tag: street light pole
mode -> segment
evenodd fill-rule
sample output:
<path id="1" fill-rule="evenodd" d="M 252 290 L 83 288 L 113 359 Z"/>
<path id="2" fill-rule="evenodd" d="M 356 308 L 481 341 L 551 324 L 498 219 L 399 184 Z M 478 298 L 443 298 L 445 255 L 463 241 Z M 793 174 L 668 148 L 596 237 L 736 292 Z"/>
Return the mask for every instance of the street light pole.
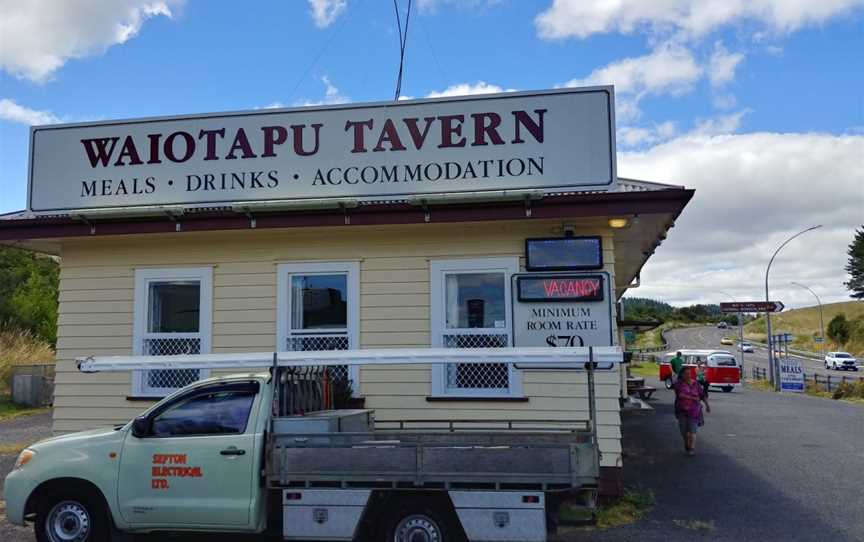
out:
<path id="1" fill-rule="evenodd" d="M 776 391 L 779 391 L 779 375 L 775 375 L 777 368 L 775 364 L 773 346 L 770 312 L 766 312 L 767 341 L 768 347 L 768 357 L 771 379 L 771 383 Z M 769 293 L 769 272 L 775 258 L 780 251 L 791 241 L 803 234 L 821 227 L 823 225 L 816 225 L 801 231 L 792 236 L 785 241 L 776 249 L 771 258 L 766 269 L 765 278 L 765 299 L 766 303 L 770 302 Z"/>
<path id="2" fill-rule="evenodd" d="M 820 344 L 820 352 L 824 359 L 824 351 L 825 335 L 824 326 L 823 311 L 821 301 L 818 295 L 810 288 L 803 284 L 794 281 L 789 284 L 792 284 L 801 287 L 807 290 L 816 298 L 819 309 L 820 321 L 820 337 L 822 342 Z"/>

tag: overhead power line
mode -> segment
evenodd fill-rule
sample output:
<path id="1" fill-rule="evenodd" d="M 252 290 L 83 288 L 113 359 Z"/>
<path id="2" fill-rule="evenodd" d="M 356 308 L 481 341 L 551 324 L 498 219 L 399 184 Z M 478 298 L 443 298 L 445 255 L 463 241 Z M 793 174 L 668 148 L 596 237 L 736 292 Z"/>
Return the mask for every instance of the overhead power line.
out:
<path id="1" fill-rule="evenodd" d="M 393 0 L 396 18 L 399 41 L 399 66 L 397 76 L 396 87 L 393 100 L 398 101 L 401 94 L 401 88 L 403 76 L 405 51 L 406 47 L 412 4 L 412 0 L 408 0 L 408 3 L 404 26 L 404 32 L 399 9 L 398 0 Z"/>

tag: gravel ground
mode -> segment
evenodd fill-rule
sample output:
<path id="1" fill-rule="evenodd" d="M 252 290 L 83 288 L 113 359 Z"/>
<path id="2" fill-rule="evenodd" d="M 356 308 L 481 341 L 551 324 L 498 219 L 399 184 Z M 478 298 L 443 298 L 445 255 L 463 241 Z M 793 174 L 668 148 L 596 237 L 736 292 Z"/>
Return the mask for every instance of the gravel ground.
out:
<path id="1" fill-rule="evenodd" d="M 812 397 L 782 395 L 745 389 L 728 394 L 716 392 L 711 395 L 712 410 L 698 436 L 697 457 L 685 458 L 672 411 L 672 393 L 660 389 L 652 402 L 657 415 L 624 417 L 625 483 L 653 490 L 657 506 L 644 520 L 632 525 L 604 531 L 579 529 L 570 536 L 555 537 L 559 541 L 594 540 L 604 542 L 623 542 L 633 540 L 645 542 L 740 541 L 782 540 L 786 542 L 822 540 L 849 542 L 864 540 L 864 503 L 860 489 L 864 474 L 864 407 Z M 0 542 L 33 542 L 32 529 L 13 528 L 0 517 Z M 16 421 L 11 435 L 27 426 L 36 439 L 42 435 L 34 422 L 39 421 L 47 434 L 48 420 L 45 416 Z M 174 542 L 242 540 L 237 537 L 169 537 Z M 5 475 L 12 459 L 0 458 L 0 475 Z M 165 536 L 135 537 L 136 542 L 156 542 Z M 6 443 L 6 424 L 0 423 L 0 439 Z"/>
<path id="2" fill-rule="evenodd" d="M 17 417 L 6 421 L 0 421 L 0 440 L 4 445 L 20 443 L 26 445 L 51 436 L 51 413 Z M 6 455 L 0 454 L 0 540 L 7 542 L 30 541 L 34 540 L 31 528 L 24 528 L 11 525 L 5 520 L 5 501 L 3 501 L 3 486 L 6 474 L 10 471 L 16 458 L 16 454 Z"/>

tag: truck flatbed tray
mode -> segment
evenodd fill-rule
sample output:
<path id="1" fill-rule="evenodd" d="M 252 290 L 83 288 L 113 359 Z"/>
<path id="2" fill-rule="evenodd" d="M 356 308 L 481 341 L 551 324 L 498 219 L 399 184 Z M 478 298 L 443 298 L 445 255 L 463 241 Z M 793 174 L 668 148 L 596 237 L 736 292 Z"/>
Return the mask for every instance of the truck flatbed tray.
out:
<path id="1" fill-rule="evenodd" d="M 598 473 L 596 445 L 583 422 L 546 422 L 542 425 L 529 425 L 524 422 L 465 421 L 415 421 L 376 422 L 376 425 L 394 425 L 402 428 L 377 430 L 364 433 L 327 433 L 311 434 L 273 433 L 269 439 L 269 485 L 276 487 L 360 487 L 537 489 L 541 490 L 564 489 L 596 485 Z"/>

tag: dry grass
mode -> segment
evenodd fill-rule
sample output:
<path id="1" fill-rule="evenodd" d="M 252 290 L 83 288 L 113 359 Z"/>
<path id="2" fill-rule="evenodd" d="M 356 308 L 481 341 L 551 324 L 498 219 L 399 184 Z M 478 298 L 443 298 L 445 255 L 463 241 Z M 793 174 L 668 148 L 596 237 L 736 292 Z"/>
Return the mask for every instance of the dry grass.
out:
<path id="1" fill-rule="evenodd" d="M 23 443 L 15 443 L 7 444 L 3 443 L 5 444 L 0 444 L 0 455 L 15 455 L 19 454 L 22 450 L 28 446 L 27 444 Z"/>
<path id="2" fill-rule="evenodd" d="M 638 488 L 625 488 L 623 497 L 607 506 L 602 506 L 597 515 L 597 528 L 606 529 L 634 523 L 642 518 L 653 510 L 655 503 L 654 493 L 650 489 Z"/>
<path id="3" fill-rule="evenodd" d="M 792 348 L 818 352 L 821 347 L 813 341 L 814 335 L 818 335 L 820 329 L 819 310 L 818 306 L 813 306 L 772 315 L 772 332 L 791 332 L 795 337 Z M 853 301 L 823 305 L 824 324 L 826 328 L 833 317 L 843 312 L 850 321 L 859 318 L 864 319 L 864 302 Z M 864 338 L 857 338 L 853 337 L 848 344 L 843 347 L 832 343 L 827 337 L 824 346 L 825 351 L 838 350 L 848 351 L 854 355 L 864 356 Z M 763 316 L 745 325 L 745 337 L 749 339 L 764 342 L 766 338 L 766 323 Z"/>
<path id="4" fill-rule="evenodd" d="M 8 329 L 0 329 L 0 392 L 9 390 L 14 366 L 32 364 L 53 363 L 55 359 L 55 352 L 48 343 L 37 338 L 28 331 Z"/>
<path id="5" fill-rule="evenodd" d="M 698 520 L 682 520 L 676 519 L 672 522 L 677 526 L 689 530 L 705 532 L 713 532 L 716 528 L 715 524 L 713 520 L 706 521 Z"/>

